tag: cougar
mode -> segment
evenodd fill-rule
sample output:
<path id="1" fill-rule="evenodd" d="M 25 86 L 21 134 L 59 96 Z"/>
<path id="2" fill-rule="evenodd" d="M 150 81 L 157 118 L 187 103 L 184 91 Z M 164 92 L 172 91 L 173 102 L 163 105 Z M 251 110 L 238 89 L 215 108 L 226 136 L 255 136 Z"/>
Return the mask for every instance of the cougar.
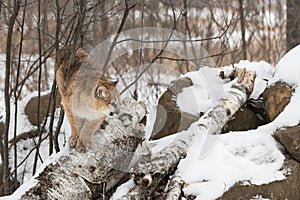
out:
<path id="1" fill-rule="evenodd" d="M 65 47 L 57 51 L 55 67 L 55 77 L 57 86 L 62 98 L 62 104 L 71 127 L 71 135 L 69 139 L 69 144 L 71 148 L 76 148 L 77 150 L 85 152 L 89 149 L 93 141 L 93 136 L 98 127 L 102 124 L 106 117 L 116 110 L 119 103 L 119 93 L 116 87 L 116 82 L 114 82 L 105 77 L 95 63 L 95 62 L 84 50 L 80 48 L 74 53 L 71 48 Z"/>

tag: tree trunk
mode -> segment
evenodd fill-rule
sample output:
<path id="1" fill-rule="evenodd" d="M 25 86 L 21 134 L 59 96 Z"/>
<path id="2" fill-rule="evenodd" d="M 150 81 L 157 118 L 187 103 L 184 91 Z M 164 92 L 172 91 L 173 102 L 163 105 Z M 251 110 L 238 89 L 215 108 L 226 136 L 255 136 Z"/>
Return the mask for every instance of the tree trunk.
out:
<path id="1" fill-rule="evenodd" d="M 7 36 L 6 53 L 6 59 L 5 80 L 5 87 L 4 91 L 5 103 L 5 114 L 6 112 L 5 119 L 5 125 L 3 137 L 3 155 L 2 159 L 3 167 L 3 185 L 1 186 L 1 190 L 3 187 L 3 191 L 5 195 L 10 193 L 9 174 L 10 176 L 9 167 L 8 142 L 9 127 L 10 121 L 10 91 L 11 62 L 11 49 L 13 38 L 12 38 L 14 26 L 20 7 L 20 0 L 15 0 L 14 2 L 13 11 L 10 18 Z"/>
<path id="2" fill-rule="evenodd" d="M 228 120 L 232 118 L 232 117 L 246 101 L 249 97 L 253 90 L 256 73 L 242 69 L 235 70 L 235 75 L 238 79 L 238 83 L 232 85 L 231 89 L 226 92 L 224 97 L 219 100 L 218 104 L 200 118 L 198 122 L 198 132 L 191 131 L 180 134 L 176 140 L 167 146 L 155 155 L 146 155 L 142 157 L 137 166 L 132 169 L 131 172 L 134 176 L 135 182 L 137 185 L 126 195 L 122 197 L 123 200 L 128 199 L 136 199 L 145 198 L 151 194 L 162 179 L 167 175 L 173 172 L 181 159 L 185 157 L 189 146 L 191 145 L 195 137 L 200 134 L 219 134 L 221 130 Z"/>
<path id="3" fill-rule="evenodd" d="M 288 0 L 286 1 L 287 11 L 286 10 L 287 14 L 286 35 L 286 43 L 287 41 L 286 47 L 287 49 L 286 50 L 288 51 L 299 44 L 300 44 L 300 1 L 298 0 Z"/>
<path id="4" fill-rule="evenodd" d="M 69 155 L 60 158 L 55 164 L 53 163 L 46 167 L 42 173 L 37 177 L 38 181 L 37 185 L 30 189 L 21 199 L 25 200 L 44 199 L 92 199 L 100 196 L 102 191 L 106 192 L 114 186 L 129 170 L 137 161 L 138 151 L 140 145 L 143 137 L 143 125 L 139 123 L 145 116 L 146 112 L 143 106 L 132 99 L 126 97 L 120 107 L 119 113 L 113 117 L 108 118 L 104 129 L 98 129 L 94 136 L 94 142 L 92 148 L 86 153 L 81 153 L 71 148 Z"/>
<path id="5" fill-rule="evenodd" d="M 240 22 L 241 28 L 242 44 L 242 59 L 246 60 L 247 58 L 247 47 L 245 35 L 245 21 L 243 5 L 243 0 L 239 0 L 239 6 Z"/>

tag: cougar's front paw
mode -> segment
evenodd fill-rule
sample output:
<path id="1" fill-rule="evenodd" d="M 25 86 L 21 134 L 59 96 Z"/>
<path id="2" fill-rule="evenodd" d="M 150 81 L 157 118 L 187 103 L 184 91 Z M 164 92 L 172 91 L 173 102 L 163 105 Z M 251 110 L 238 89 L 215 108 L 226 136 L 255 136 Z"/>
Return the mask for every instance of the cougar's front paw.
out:
<path id="1" fill-rule="evenodd" d="M 89 141 L 83 140 L 79 138 L 77 141 L 76 148 L 79 152 L 87 152 L 91 145 L 91 142 Z"/>
<path id="2" fill-rule="evenodd" d="M 68 142 L 70 147 L 73 148 L 76 146 L 77 140 L 76 138 L 71 136 L 72 137 L 70 137 Z"/>

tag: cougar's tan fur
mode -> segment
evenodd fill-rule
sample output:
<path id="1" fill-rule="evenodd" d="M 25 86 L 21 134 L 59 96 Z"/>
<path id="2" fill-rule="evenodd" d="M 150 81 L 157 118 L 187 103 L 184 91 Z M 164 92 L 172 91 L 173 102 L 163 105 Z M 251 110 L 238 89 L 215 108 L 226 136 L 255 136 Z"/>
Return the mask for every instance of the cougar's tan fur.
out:
<path id="1" fill-rule="evenodd" d="M 102 124 L 106 116 L 115 110 L 115 106 L 119 103 L 119 94 L 114 83 L 102 75 L 101 69 L 97 65 L 93 59 L 82 49 L 80 48 L 74 53 L 71 48 L 67 48 L 65 47 L 58 51 L 56 56 L 55 71 L 56 82 L 62 98 L 62 104 L 71 127 L 71 135 L 69 139 L 70 147 L 75 147 L 80 151 L 86 151 L 91 145 L 93 140 L 93 136 L 98 127 Z"/>

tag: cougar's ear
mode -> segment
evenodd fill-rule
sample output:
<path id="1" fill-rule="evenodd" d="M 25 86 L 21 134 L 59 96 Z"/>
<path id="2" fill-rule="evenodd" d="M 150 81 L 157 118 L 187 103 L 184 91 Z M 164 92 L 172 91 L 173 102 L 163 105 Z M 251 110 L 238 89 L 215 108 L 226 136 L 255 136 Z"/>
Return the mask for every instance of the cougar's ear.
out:
<path id="1" fill-rule="evenodd" d="M 112 84 L 115 86 L 118 84 L 119 80 L 118 78 L 111 80 Z"/>
<path id="2" fill-rule="evenodd" d="M 117 79 L 113 80 L 112 82 L 114 85 L 115 87 L 119 81 L 118 77 Z"/>
<path id="3" fill-rule="evenodd" d="M 102 86 L 97 86 L 95 90 L 95 98 L 98 99 L 104 99 L 108 98 L 109 94 L 109 93 L 106 87 L 105 87 L 101 85 Z"/>
<path id="4" fill-rule="evenodd" d="M 113 78 L 109 77 L 108 79 L 115 87 L 119 81 L 119 78 L 115 77 Z"/>

